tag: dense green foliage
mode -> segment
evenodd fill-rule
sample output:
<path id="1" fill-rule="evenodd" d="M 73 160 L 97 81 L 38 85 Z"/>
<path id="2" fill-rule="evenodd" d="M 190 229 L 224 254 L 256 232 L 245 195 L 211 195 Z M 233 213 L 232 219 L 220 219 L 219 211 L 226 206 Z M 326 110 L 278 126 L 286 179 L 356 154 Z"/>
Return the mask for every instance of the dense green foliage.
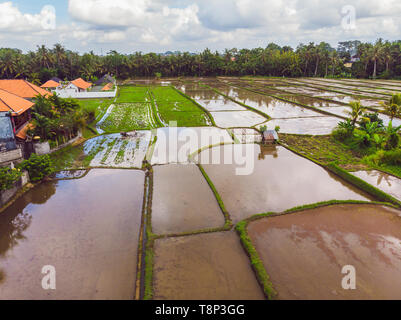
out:
<path id="1" fill-rule="evenodd" d="M 18 181 L 21 177 L 22 171 L 18 168 L 16 168 L 12 169 L 8 167 L 0 167 L 0 191 L 2 191 L 10 189 L 13 187 L 14 183 Z"/>
<path id="2" fill-rule="evenodd" d="M 64 79 L 73 79 L 80 77 L 92 82 L 106 73 L 114 74 L 117 78 L 124 79 L 140 76 L 177 76 L 254 75 L 285 76 L 295 77 L 300 76 L 361 77 L 379 77 L 384 78 L 401 77 L 401 41 L 390 42 L 379 39 L 376 43 L 362 43 L 358 41 L 351 41 L 340 43 L 337 49 L 331 47 L 328 43 L 322 42 L 320 44 L 310 43 L 306 45 L 300 44 L 295 50 L 288 46 L 281 47 L 273 43 L 269 44 L 266 48 L 244 49 L 226 49 L 223 53 L 211 52 L 208 48 L 199 54 L 181 53 L 170 55 L 164 55 L 152 53 L 144 54 L 140 52 L 129 54 L 123 54 L 113 51 L 104 56 L 95 55 L 93 52 L 82 54 L 68 50 L 58 43 L 52 48 L 41 46 L 34 52 L 23 53 L 19 50 L 6 48 L 0 49 L 0 78 L 26 78 L 36 84 L 42 83 L 55 76 Z M 358 61 L 350 68 L 346 68 L 343 64 L 350 61 L 354 53 Z"/>
<path id="3" fill-rule="evenodd" d="M 31 182 L 37 182 L 42 180 L 48 176 L 53 172 L 53 167 L 51 159 L 49 155 L 45 155 L 41 156 L 34 154 L 32 154 L 30 159 L 26 160 L 21 164 L 21 168 L 28 171 Z"/>
<path id="4" fill-rule="evenodd" d="M 83 128 L 87 123 L 95 120 L 95 111 L 81 108 L 79 103 L 75 100 L 71 99 L 64 99 L 60 98 L 56 95 L 53 96 L 46 98 L 42 96 L 37 96 L 34 100 L 35 104 L 32 113 L 34 128 L 29 130 L 29 134 L 33 136 L 39 136 L 43 140 L 50 140 L 57 141 L 57 143 L 62 143 L 76 135 L 79 129 Z"/>

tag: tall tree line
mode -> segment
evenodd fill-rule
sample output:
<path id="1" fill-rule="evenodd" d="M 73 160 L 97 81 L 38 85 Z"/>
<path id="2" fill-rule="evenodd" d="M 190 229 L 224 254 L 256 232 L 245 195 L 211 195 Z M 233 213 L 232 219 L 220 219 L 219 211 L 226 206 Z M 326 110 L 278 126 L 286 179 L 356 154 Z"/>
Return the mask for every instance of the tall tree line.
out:
<path id="1" fill-rule="evenodd" d="M 67 49 L 59 43 L 50 48 L 43 46 L 38 47 L 36 51 L 25 53 L 18 49 L 0 48 L 0 77 L 9 79 L 16 78 L 27 79 L 35 83 L 42 83 L 53 77 L 58 77 L 62 79 L 70 79 L 81 77 L 90 81 L 99 77 L 106 73 L 112 74 L 121 79 L 145 76 L 151 77 L 158 73 L 168 77 L 179 76 L 233 76 L 250 75 L 298 77 L 318 77 L 401 78 L 401 41 L 390 42 L 380 39 L 373 43 L 363 43 L 359 41 L 340 42 L 337 49 L 324 42 L 318 43 L 300 44 L 296 49 L 286 46 L 282 47 L 272 43 L 265 48 L 245 49 L 226 49 L 223 53 L 213 52 L 208 49 L 198 54 L 192 54 L 187 52 L 168 55 L 136 52 L 131 54 L 122 54 L 116 51 L 111 51 L 106 55 L 100 56 L 92 52 L 81 54 Z M 344 65 L 350 61 L 354 62 L 351 68 Z"/>

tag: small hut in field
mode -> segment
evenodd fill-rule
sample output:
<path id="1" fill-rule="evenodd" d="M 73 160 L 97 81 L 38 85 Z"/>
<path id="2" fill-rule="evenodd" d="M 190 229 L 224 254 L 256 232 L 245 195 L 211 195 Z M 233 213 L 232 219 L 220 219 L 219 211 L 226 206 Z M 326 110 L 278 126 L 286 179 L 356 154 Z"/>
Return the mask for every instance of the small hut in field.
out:
<path id="1" fill-rule="evenodd" d="M 262 134 L 262 144 L 275 144 L 279 139 L 277 132 L 274 130 L 265 130 Z"/>

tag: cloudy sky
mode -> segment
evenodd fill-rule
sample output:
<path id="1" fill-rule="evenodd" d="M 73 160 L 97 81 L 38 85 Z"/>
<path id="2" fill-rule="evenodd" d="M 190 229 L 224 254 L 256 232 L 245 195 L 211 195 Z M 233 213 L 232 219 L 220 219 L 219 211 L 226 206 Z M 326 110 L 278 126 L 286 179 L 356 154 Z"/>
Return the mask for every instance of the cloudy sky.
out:
<path id="1" fill-rule="evenodd" d="M 20 48 L 25 51 L 35 49 L 37 45 L 45 44 L 51 46 L 56 43 L 61 43 L 70 49 L 84 52 L 92 50 L 98 53 L 105 53 L 111 49 L 126 53 L 137 51 L 149 52 L 182 51 L 200 52 L 207 47 L 213 50 L 222 50 L 226 48 L 243 48 L 264 47 L 270 42 L 296 47 L 300 43 L 327 41 L 334 46 L 340 41 L 359 39 L 363 41 L 373 41 L 380 37 L 391 40 L 401 39 L 401 0 L 196 0 L 22 0 L 6 1 L 0 0 L 0 47 Z"/>

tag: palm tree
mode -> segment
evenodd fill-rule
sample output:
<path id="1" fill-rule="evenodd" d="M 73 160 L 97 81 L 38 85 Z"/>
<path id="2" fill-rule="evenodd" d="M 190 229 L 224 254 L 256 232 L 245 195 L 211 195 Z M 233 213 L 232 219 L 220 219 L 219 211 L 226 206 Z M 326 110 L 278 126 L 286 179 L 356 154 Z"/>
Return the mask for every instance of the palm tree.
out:
<path id="1" fill-rule="evenodd" d="M 377 75 L 377 66 L 380 61 L 382 61 L 383 57 L 383 46 L 382 41 L 380 38 L 373 47 L 369 50 L 368 54 L 369 60 L 373 62 L 374 64 L 373 79 L 376 79 Z"/>
<path id="2" fill-rule="evenodd" d="M 354 101 L 349 103 L 351 110 L 347 112 L 351 119 L 352 128 L 352 132 L 355 128 L 355 126 L 359 119 L 363 114 L 366 110 L 367 109 L 362 106 L 360 101 Z"/>
<path id="3" fill-rule="evenodd" d="M 396 117 L 401 117 L 401 93 L 397 93 L 399 94 L 393 94 L 389 102 L 387 103 L 382 103 L 383 108 L 383 112 L 387 114 L 391 117 L 391 121 Z"/>

